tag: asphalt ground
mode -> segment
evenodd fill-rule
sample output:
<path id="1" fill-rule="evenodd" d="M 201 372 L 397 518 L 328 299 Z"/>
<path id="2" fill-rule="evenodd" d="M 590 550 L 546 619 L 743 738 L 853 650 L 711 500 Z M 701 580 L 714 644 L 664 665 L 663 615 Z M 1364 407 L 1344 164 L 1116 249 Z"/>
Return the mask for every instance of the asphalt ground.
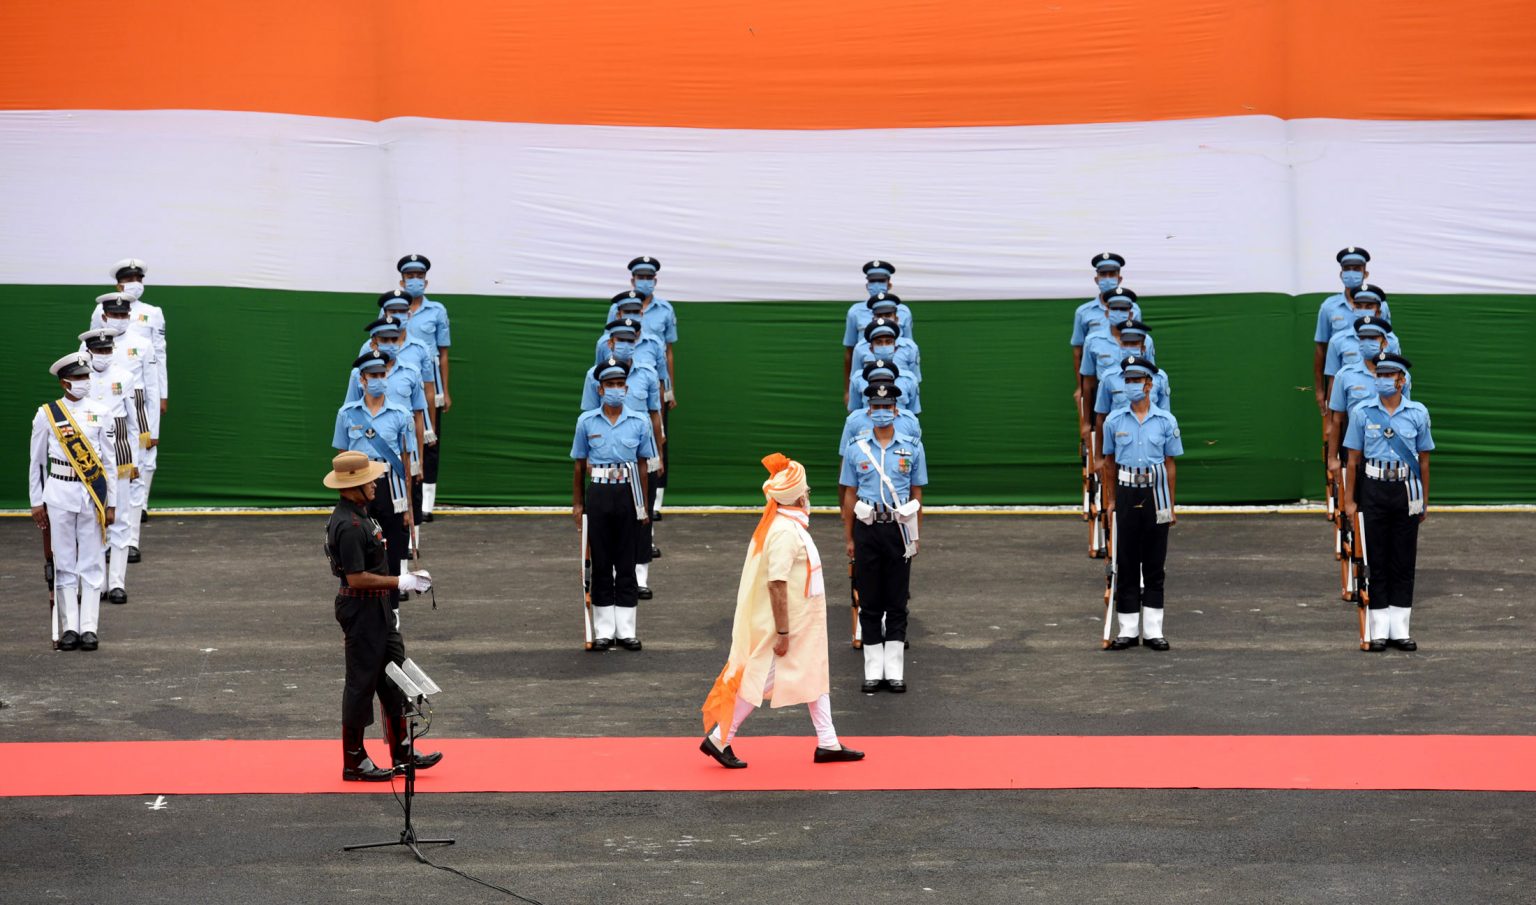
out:
<path id="1" fill-rule="evenodd" d="M 880 757 L 879 735 L 1532 733 L 1536 723 L 1530 514 L 1434 514 L 1422 529 L 1415 629 L 1419 653 L 1360 654 L 1353 608 L 1340 602 L 1326 523 L 1309 515 L 1183 516 L 1170 541 L 1167 632 L 1173 651 L 1099 651 L 1103 565 L 1086 557 L 1086 529 L 1074 517 L 931 516 L 914 570 L 907 696 L 858 694 L 862 659 L 846 645 L 846 582 L 830 580 L 834 712 L 840 734 Z M 1084 791 L 494 795 L 426 795 L 417 800 L 419 830 L 460 840 L 428 855 L 548 903 L 785 900 L 841 902 L 1394 902 L 1529 902 L 1536 871 L 1533 796 L 1491 792 Z M 336 737 L 343 667 L 318 516 L 205 517 L 159 515 L 145 528 L 145 562 L 131 568 L 127 607 L 103 606 L 101 649 L 93 654 L 50 652 L 36 530 L 24 519 L 0 519 L 0 593 L 7 629 L 0 642 L 0 739 L 22 741 Z M 444 516 L 425 530 L 423 565 L 436 576 L 438 609 L 413 599 L 402 618 L 408 652 L 443 686 L 433 733 L 445 736 L 690 736 L 699 730 L 698 708 L 726 653 L 735 591 L 752 515 L 674 515 L 659 525 L 654 600 L 641 606 L 642 652 L 583 653 L 575 525 L 559 516 Z M 396 838 L 401 818 L 393 798 L 379 795 L 169 797 L 155 810 L 151 798 L 9 798 L 0 813 L 0 902 L 161 902 L 506 901 L 499 894 L 418 864 L 400 849 L 342 854 L 340 844 Z M 750 761 L 752 735 L 810 735 L 804 708 L 754 714 L 736 748 Z M 842 562 L 840 528 L 832 516 L 815 516 L 811 528 L 829 564 Z M 1104 763 L 1105 776 L 1135 777 L 1135 762 Z"/>

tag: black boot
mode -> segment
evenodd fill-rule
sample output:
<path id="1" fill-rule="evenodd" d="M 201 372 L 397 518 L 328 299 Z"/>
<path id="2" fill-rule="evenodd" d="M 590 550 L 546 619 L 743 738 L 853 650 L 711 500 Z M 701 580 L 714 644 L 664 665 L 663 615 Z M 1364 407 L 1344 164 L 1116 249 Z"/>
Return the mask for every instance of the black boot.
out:
<path id="1" fill-rule="evenodd" d="M 392 775 L 392 771 L 376 767 L 366 753 L 364 742 L 365 727 L 352 727 L 343 725 L 344 770 L 341 777 L 345 781 L 358 781 L 373 782 L 388 781 Z"/>
<path id="2" fill-rule="evenodd" d="M 404 774 L 408 760 L 411 756 L 408 750 L 408 724 L 403 716 L 385 717 L 384 724 L 385 736 L 390 748 L 394 771 L 397 774 Z M 443 755 L 439 752 L 424 754 L 414 753 L 414 765 L 417 770 L 429 769 L 441 761 Z"/>

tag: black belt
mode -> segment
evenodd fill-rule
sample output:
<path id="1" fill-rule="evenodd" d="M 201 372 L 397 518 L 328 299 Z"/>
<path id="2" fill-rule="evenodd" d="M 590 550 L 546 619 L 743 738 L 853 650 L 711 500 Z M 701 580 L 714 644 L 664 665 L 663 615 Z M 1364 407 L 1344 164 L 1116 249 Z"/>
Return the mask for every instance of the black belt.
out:
<path id="1" fill-rule="evenodd" d="M 385 590 L 368 589 L 366 590 L 354 589 L 348 586 L 343 586 L 338 589 L 338 596 L 353 598 L 375 599 L 389 597 L 393 591 Z"/>

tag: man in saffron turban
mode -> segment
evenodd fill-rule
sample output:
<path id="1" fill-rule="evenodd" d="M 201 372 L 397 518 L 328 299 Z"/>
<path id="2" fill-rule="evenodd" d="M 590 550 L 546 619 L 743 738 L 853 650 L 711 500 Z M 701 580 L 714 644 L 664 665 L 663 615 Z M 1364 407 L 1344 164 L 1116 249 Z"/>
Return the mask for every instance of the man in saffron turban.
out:
<path id="1" fill-rule="evenodd" d="M 815 763 L 858 761 L 864 753 L 841 746 L 831 716 L 825 591 L 820 556 L 808 531 L 809 490 L 803 465 L 775 452 L 762 460 L 771 477 L 762 485 L 768 503 L 749 545 L 741 578 L 729 657 L 702 708 L 705 733 L 700 750 L 726 768 L 745 768 L 748 764 L 736 757 L 730 744 L 746 717 L 766 700 L 775 708 L 808 703 L 817 738 Z"/>

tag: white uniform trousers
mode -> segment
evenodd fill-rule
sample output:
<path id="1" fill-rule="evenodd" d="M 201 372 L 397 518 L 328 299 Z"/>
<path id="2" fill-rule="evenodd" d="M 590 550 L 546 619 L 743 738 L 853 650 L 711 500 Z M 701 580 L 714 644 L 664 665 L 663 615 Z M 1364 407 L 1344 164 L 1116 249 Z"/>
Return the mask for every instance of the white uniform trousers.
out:
<path id="1" fill-rule="evenodd" d="M 817 700 L 809 702 L 808 706 L 818 742 L 818 748 L 836 749 L 841 747 L 833 722 L 829 694 L 822 694 Z M 745 720 L 757 707 L 738 695 L 731 724 L 722 741 L 722 727 L 717 725 L 711 732 L 709 737 L 718 747 L 723 748 L 731 743 Z M 775 669 L 772 664 L 764 683 L 764 702 L 770 698 L 775 679 Z"/>
<path id="2" fill-rule="evenodd" d="M 140 546 L 141 515 L 147 508 L 150 489 L 156 469 L 158 447 L 138 450 L 137 454 L 140 477 L 132 482 L 129 500 L 134 512 L 134 516 L 129 525 L 128 546 Z"/>
<path id="3" fill-rule="evenodd" d="M 126 477 L 118 478 L 118 490 L 117 499 L 119 503 L 114 523 L 108 527 L 108 542 L 111 554 L 107 564 L 107 590 L 126 589 L 126 574 L 128 563 L 127 547 L 136 543 L 136 533 L 133 529 L 137 526 L 140 511 L 135 505 L 134 481 Z"/>
<path id="4" fill-rule="evenodd" d="M 62 631 L 97 632 L 100 600 L 104 578 L 104 546 L 94 510 L 71 512 L 48 507 L 47 512 L 50 526 L 55 572 L 55 605 L 62 615 Z"/>

